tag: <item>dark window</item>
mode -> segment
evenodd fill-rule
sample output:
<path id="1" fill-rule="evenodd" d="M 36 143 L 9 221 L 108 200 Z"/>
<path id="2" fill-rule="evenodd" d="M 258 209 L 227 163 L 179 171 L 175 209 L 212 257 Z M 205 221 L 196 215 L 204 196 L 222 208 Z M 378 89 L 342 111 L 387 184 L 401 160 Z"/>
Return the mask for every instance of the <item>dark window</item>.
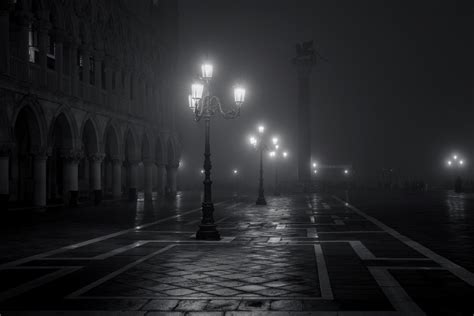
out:
<path id="1" fill-rule="evenodd" d="M 101 85 L 102 89 L 106 90 L 106 78 L 105 63 L 103 60 L 101 63 Z"/>
<path id="2" fill-rule="evenodd" d="M 116 88 L 116 72 L 114 72 L 116 71 L 112 72 L 112 90 L 115 90 Z"/>
<path id="3" fill-rule="evenodd" d="M 48 44 L 47 61 L 47 65 L 49 69 L 55 69 L 56 57 L 56 44 L 53 37 L 50 35 L 48 35 Z"/>
<path id="4" fill-rule="evenodd" d="M 96 84 L 95 83 L 95 61 L 93 56 L 90 56 L 89 59 L 89 83 L 92 85 Z"/>
<path id="5" fill-rule="evenodd" d="M 70 48 L 66 43 L 63 48 L 63 72 L 65 75 L 69 75 L 70 73 Z"/>

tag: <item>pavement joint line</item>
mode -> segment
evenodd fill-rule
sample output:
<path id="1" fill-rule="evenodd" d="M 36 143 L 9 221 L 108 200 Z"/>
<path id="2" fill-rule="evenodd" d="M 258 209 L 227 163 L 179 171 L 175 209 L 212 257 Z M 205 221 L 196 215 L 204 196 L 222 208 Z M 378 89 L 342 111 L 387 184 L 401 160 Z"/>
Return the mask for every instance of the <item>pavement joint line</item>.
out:
<path id="1" fill-rule="evenodd" d="M 387 232 L 381 230 L 377 231 L 378 230 L 374 231 L 336 231 L 322 232 L 318 232 L 318 234 L 354 234 L 371 233 L 380 233 L 387 234 Z"/>
<path id="2" fill-rule="evenodd" d="M 178 316 L 193 315 L 207 315 L 234 316 L 288 316 L 350 316 L 404 316 L 396 311 L 313 311 L 309 312 L 305 311 L 255 311 L 238 310 L 234 311 L 224 311 L 220 312 L 208 311 L 176 311 L 168 312 L 170 311 L 157 312 L 157 315 L 174 315 Z M 85 316 L 95 316 L 99 315 L 114 316 L 142 316 L 155 314 L 154 311 L 115 311 L 93 310 L 72 311 L 66 310 L 47 310 L 29 311 L 23 310 L 7 311 L 9 310 L 3 312 L 8 315 L 12 314 L 24 316 L 54 315 Z M 241 301 L 240 299 L 235 301 Z"/>
<path id="3" fill-rule="evenodd" d="M 406 292 L 400 284 L 388 271 L 385 267 L 368 267 L 369 271 L 380 287 L 395 309 L 404 315 L 426 315 L 421 309 L 411 298 Z"/>
<path id="4" fill-rule="evenodd" d="M 128 264 L 121 268 L 116 270 L 97 280 L 80 289 L 73 292 L 66 296 L 65 298 L 73 298 L 77 297 L 98 286 L 113 278 L 118 275 L 126 271 L 142 262 L 147 260 L 176 246 L 177 245 L 168 245 L 143 257 Z"/>
<path id="5" fill-rule="evenodd" d="M 474 286 L 474 273 L 473 273 L 459 265 L 444 257 L 434 252 L 428 248 L 417 242 L 412 240 L 396 231 L 375 218 L 366 214 L 354 206 L 344 201 L 337 196 L 333 196 L 333 198 L 344 204 L 349 208 L 361 216 L 365 218 L 385 231 L 403 243 L 422 254 L 433 261 L 437 263 L 448 270 L 459 278 L 467 283 L 472 286 Z"/>
<path id="6" fill-rule="evenodd" d="M 76 271 L 82 268 L 82 266 L 68 266 L 66 267 L 62 267 L 60 270 L 52 272 L 27 282 L 19 285 L 15 287 L 2 292 L 0 292 L 0 302 L 31 290 L 59 278 Z"/>
<path id="7" fill-rule="evenodd" d="M 307 237 L 311 238 L 311 237 L 315 238 L 319 238 L 318 233 L 315 227 L 311 228 L 307 228 L 306 231 L 307 229 Z"/>
<path id="8" fill-rule="evenodd" d="M 66 297 L 69 299 L 96 299 L 100 300 L 107 299 L 142 299 L 165 300 L 230 300 L 276 300 L 301 300 L 318 301 L 322 300 L 326 301 L 330 301 L 334 300 L 321 297 L 301 296 L 248 296 L 244 295 L 224 296 L 195 296 L 191 295 L 183 296 L 165 296 L 161 297 L 157 296 L 94 296 L 80 295 L 82 296 L 70 297 Z M 262 315 L 259 312 L 258 315 Z M 203 311 L 204 313 L 207 311 Z M 249 314 L 245 314 L 246 316 Z"/>
<path id="9" fill-rule="evenodd" d="M 172 219 L 201 210 L 201 207 L 199 207 L 179 214 L 170 216 L 159 220 L 138 226 L 95 238 L 91 239 L 81 242 L 62 247 L 42 253 L 1 264 L 0 265 L 0 270 L 2 270 L 9 267 L 23 264 L 27 262 L 39 259 L 63 252 L 102 241 L 122 235 L 135 231 L 139 229 L 155 225 L 162 222 L 165 222 Z M 215 205 L 219 205 L 228 202 L 228 200 L 216 203 Z"/>
<path id="10" fill-rule="evenodd" d="M 324 299 L 333 300 L 334 298 L 331 286 L 328 272 L 323 252 L 321 245 L 317 244 L 319 245 L 314 245 L 314 249 L 315 253 L 317 267 L 319 283 L 320 283 L 321 297 Z"/>

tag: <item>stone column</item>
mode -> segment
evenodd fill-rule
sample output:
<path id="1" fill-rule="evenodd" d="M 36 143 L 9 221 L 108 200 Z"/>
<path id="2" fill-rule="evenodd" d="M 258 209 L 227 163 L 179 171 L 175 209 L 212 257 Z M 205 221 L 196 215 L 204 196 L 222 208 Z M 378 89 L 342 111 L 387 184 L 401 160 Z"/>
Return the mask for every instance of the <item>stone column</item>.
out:
<path id="1" fill-rule="evenodd" d="M 157 194 L 160 195 L 164 195 L 165 193 L 166 180 L 165 176 L 166 174 L 165 165 L 163 164 L 158 163 L 156 164 L 157 166 Z"/>
<path id="2" fill-rule="evenodd" d="M 122 177 L 121 179 L 122 162 L 121 160 L 117 158 L 113 158 L 112 161 L 112 192 L 113 198 L 117 199 L 121 198 L 122 193 L 121 190 L 121 185 Z"/>
<path id="3" fill-rule="evenodd" d="M 128 168 L 129 178 L 128 177 L 129 184 L 128 182 L 129 193 L 128 193 L 130 202 L 131 201 L 135 201 L 137 198 L 137 193 L 138 173 L 138 161 L 134 160 L 129 160 L 128 163 Z"/>
<path id="4" fill-rule="evenodd" d="M 78 206 L 78 194 L 79 196 L 78 187 L 78 164 L 81 158 L 82 154 L 79 152 L 71 152 L 63 155 L 64 160 L 63 175 L 64 190 L 63 194 L 67 201 L 70 206 Z"/>
<path id="5" fill-rule="evenodd" d="M 145 199 L 149 199 L 150 200 L 152 199 L 153 183 L 153 179 L 152 174 L 153 170 L 153 162 L 150 160 L 145 160 L 144 163 L 144 191 Z"/>
<path id="6" fill-rule="evenodd" d="M 177 180 L 178 164 L 174 164 L 176 165 L 168 165 L 166 166 L 167 176 L 167 192 L 166 192 L 169 196 L 173 196 L 176 194 L 177 190 Z"/>
<path id="7" fill-rule="evenodd" d="M 9 185 L 9 168 L 10 150 L 9 146 L 2 146 L 0 149 L 0 210 L 7 210 L 8 208 L 9 194 L 10 196 Z"/>
<path id="8" fill-rule="evenodd" d="M 298 94 L 297 98 L 298 110 L 298 142 L 297 146 L 298 172 L 298 181 L 304 184 L 305 190 L 309 189 L 311 177 L 311 142 L 310 119 L 310 77 L 312 68 L 316 60 L 315 52 L 312 46 L 312 42 L 308 42 L 297 45 L 297 56 L 292 60 L 297 72 L 298 82 Z"/>
<path id="9" fill-rule="evenodd" d="M 47 203 L 47 190 L 46 183 L 47 185 L 46 176 L 46 169 L 47 155 L 42 153 L 34 155 L 33 167 L 34 175 L 33 174 L 34 184 L 34 194 L 33 201 L 35 206 L 45 207 Z"/>
<path id="10" fill-rule="evenodd" d="M 95 205 L 99 205 L 102 199 L 101 174 L 101 164 L 103 159 L 105 155 L 97 153 L 89 156 L 90 168 L 90 189 L 93 195 L 93 198 Z"/>

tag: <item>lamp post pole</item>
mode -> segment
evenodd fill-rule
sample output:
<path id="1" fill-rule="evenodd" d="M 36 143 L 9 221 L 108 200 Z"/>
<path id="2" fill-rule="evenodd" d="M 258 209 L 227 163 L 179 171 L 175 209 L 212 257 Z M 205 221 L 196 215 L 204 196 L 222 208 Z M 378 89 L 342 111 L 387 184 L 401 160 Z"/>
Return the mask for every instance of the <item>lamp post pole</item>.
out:
<path id="1" fill-rule="evenodd" d="M 245 90 L 238 86 L 234 90 L 235 107 L 228 112 L 224 111 L 219 98 L 210 94 L 209 82 L 212 77 L 213 69 L 212 65 L 205 63 L 202 67 L 202 75 L 201 79 L 204 83 L 197 82 L 192 85 L 192 94 L 188 96 L 189 107 L 194 113 L 195 121 L 199 121 L 204 117 L 205 131 L 204 164 L 203 163 L 204 173 L 204 197 L 201 205 L 202 209 L 202 219 L 196 234 L 196 239 L 201 240 L 220 240 L 220 236 L 213 218 L 214 206 L 212 199 L 211 161 L 210 140 L 210 121 L 211 117 L 218 113 L 226 119 L 236 118 L 240 116 L 240 108 L 244 101 L 245 97 Z"/>
<path id="2" fill-rule="evenodd" d="M 267 205 L 267 203 L 264 196 L 264 187 L 263 180 L 264 182 L 263 175 L 263 157 L 264 147 L 262 143 L 260 143 L 260 170 L 258 196 L 256 203 L 258 205 Z"/>
<path id="3" fill-rule="evenodd" d="M 278 159 L 276 159 L 275 162 L 275 193 L 274 191 L 275 196 L 280 196 L 279 186 L 278 181 Z"/>

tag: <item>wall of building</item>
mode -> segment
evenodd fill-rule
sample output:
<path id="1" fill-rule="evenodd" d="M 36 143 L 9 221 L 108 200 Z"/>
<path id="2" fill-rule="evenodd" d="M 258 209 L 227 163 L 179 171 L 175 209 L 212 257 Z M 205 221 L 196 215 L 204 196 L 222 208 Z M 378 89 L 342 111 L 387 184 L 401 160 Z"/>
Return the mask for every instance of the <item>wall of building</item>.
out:
<path id="1" fill-rule="evenodd" d="M 99 202 L 102 196 L 135 198 L 137 190 L 143 190 L 148 198 L 153 191 L 173 193 L 176 189 L 176 174 L 179 162 L 180 144 L 174 122 L 174 71 L 176 51 L 176 29 L 172 19 L 177 19 L 176 9 L 170 1 L 79 0 L 71 1 L 11 0 L 0 3 L 0 141 L 0 195 L 4 204 L 8 201 L 41 206 L 61 201 L 73 204 L 80 198 L 91 198 Z"/>

